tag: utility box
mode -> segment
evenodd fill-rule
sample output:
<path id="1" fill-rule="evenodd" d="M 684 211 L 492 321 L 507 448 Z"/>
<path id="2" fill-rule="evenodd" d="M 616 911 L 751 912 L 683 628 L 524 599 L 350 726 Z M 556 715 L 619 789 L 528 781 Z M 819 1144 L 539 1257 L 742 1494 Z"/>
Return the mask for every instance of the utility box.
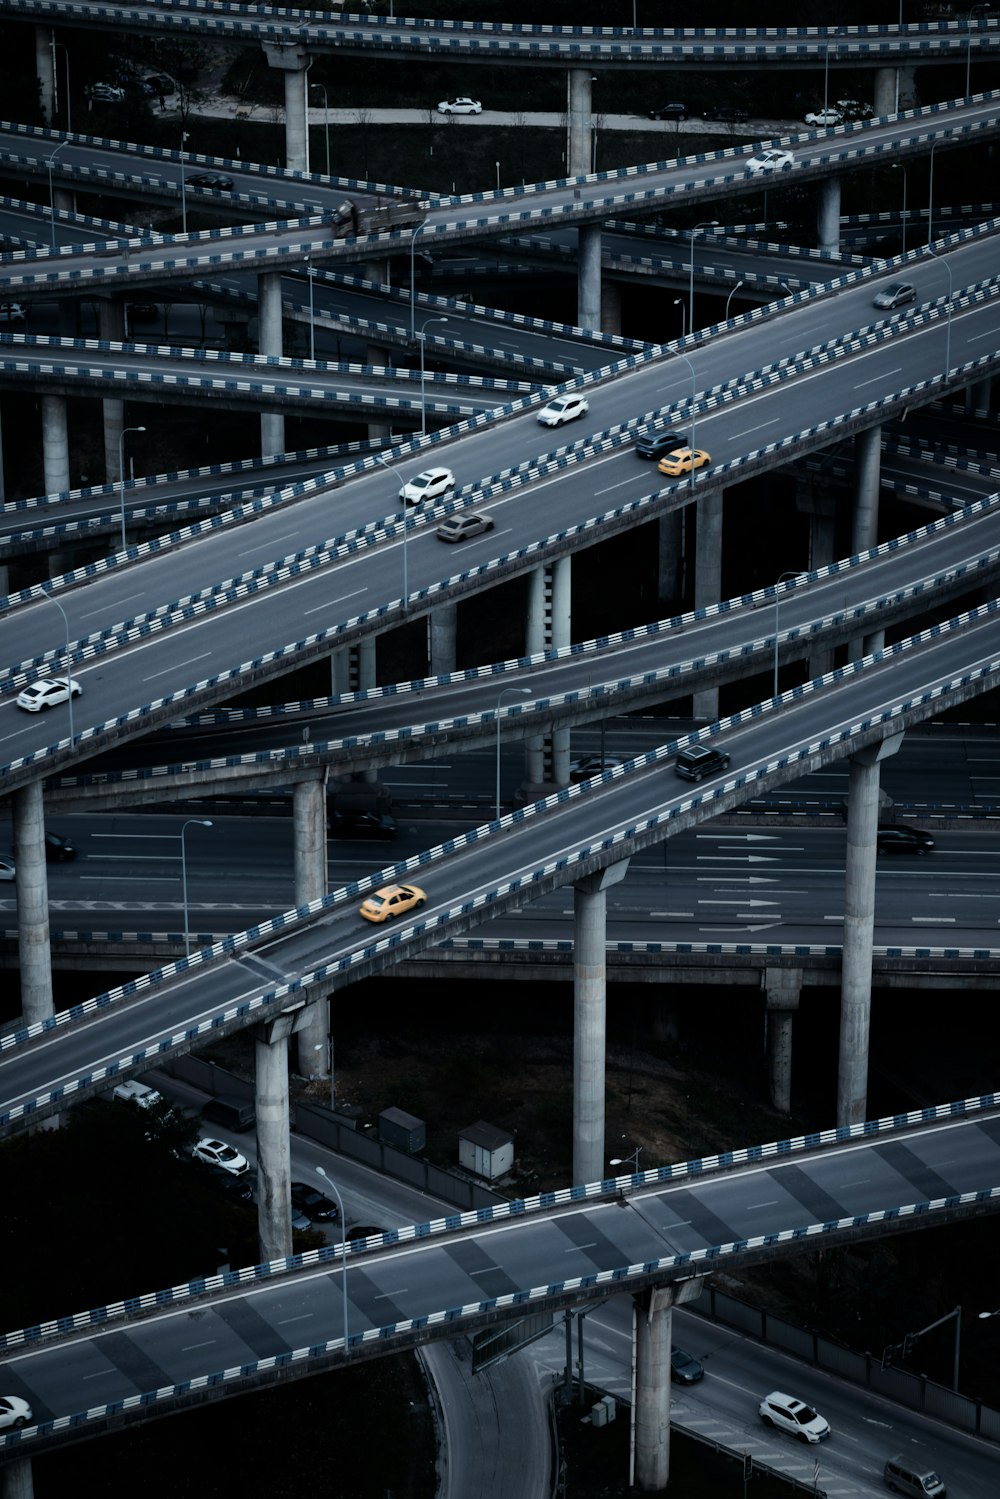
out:
<path id="1" fill-rule="evenodd" d="M 415 1153 L 423 1150 L 425 1146 L 425 1122 L 398 1108 L 393 1107 L 385 1110 L 379 1115 L 379 1133 L 382 1141 L 408 1153 Z"/>
<path id="2" fill-rule="evenodd" d="M 594 1427 L 604 1426 L 615 1420 L 616 1414 L 616 1402 L 614 1396 L 605 1396 L 591 1408 L 591 1422 Z"/>
<path id="3" fill-rule="evenodd" d="M 489 1180 L 494 1180 L 506 1174 L 513 1166 L 513 1136 L 483 1121 L 479 1121 L 462 1130 L 459 1137 L 459 1162 L 463 1168 Z"/>

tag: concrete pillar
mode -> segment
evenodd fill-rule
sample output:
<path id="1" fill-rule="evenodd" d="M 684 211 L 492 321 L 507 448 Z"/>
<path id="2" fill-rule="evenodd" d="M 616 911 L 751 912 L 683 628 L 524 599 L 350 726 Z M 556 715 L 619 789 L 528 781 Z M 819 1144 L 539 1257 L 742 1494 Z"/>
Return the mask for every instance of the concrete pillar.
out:
<path id="1" fill-rule="evenodd" d="M 661 604 L 669 606 L 673 612 L 679 612 L 684 594 L 684 581 L 685 509 L 676 509 L 658 520 L 658 598 Z"/>
<path id="2" fill-rule="evenodd" d="M 31 1457 L 13 1459 L 0 1468 L 0 1499 L 33 1499 L 33 1479 Z"/>
<path id="3" fill-rule="evenodd" d="M 322 770 L 311 780 L 297 782 L 293 788 L 293 817 L 295 904 L 300 907 L 322 898 L 327 890 L 326 791 L 326 771 Z M 308 1006 L 307 1017 L 296 1033 L 298 1071 L 305 1077 L 329 1076 L 329 1008 L 325 1000 Z"/>
<path id="4" fill-rule="evenodd" d="M 258 275 L 258 340 L 259 354 L 278 357 L 283 354 L 281 279 L 277 273 L 270 272 Z M 284 417 L 280 410 L 261 412 L 261 446 L 262 456 L 271 456 L 284 451 Z"/>
<path id="5" fill-rule="evenodd" d="M 430 676 L 452 674 L 456 670 L 457 656 L 457 603 L 438 604 L 427 618 L 427 631 L 428 641 L 427 652 Z"/>
<path id="6" fill-rule="evenodd" d="M 877 829 L 880 801 L 880 762 L 898 750 L 903 740 L 900 733 L 854 756 L 850 759 L 845 884 L 840 1027 L 836 1124 L 847 1125 L 863 1121 L 866 1117 L 872 958 L 876 872 Z"/>
<path id="7" fill-rule="evenodd" d="M 67 412 L 67 400 L 64 396 L 44 394 L 41 398 L 42 437 L 44 486 L 43 493 L 48 494 L 62 493 L 71 489 Z"/>
<path id="8" fill-rule="evenodd" d="M 875 77 L 874 104 L 874 112 L 876 116 L 890 115 L 896 111 L 897 86 L 897 69 L 892 67 L 883 67 L 876 70 Z"/>
<path id="9" fill-rule="evenodd" d="M 988 376 L 966 387 L 966 409 L 973 412 L 989 413 L 991 402 L 992 378 Z"/>
<path id="10" fill-rule="evenodd" d="M 308 67 L 311 59 L 303 44 L 292 42 L 263 42 L 263 46 L 269 67 L 282 71 L 284 76 L 285 130 L 285 166 L 288 171 L 309 173 L 308 115 L 307 108 Z"/>
<path id="11" fill-rule="evenodd" d="M 607 1172 L 605 1154 L 606 934 L 606 889 L 624 879 L 629 862 L 627 858 L 574 884 L 574 1080 L 573 1103 L 573 1184 L 603 1180 Z"/>
<path id="12" fill-rule="evenodd" d="M 606 277 L 602 282 L 601 295 L 601 331 L 610 335 L 621 335 L 621 318 L 622 298 L 620 284 Z"/>
<path id="13" fill-rule="evenodd" d="M 836 175 L 831 175 L 821 180 L 817 210 L 817 238 L 819 250 L 823 253 L 836 256 L 840 251 L 841 179 Z"/>
<path id="14" fill-rule="evenodd" d="M 125 426 L 125 400 L 117 398 L 103 397 L 102 402 L 106 483 L 117 483 L 121 477 L 119 467 L 120 439 Z M 103 340 L 120 342 L 125 340 L 124 303 L 116 298 L 101 297 L 98 302 L 99 337 Z"/>
<path id="15" fill-rule="evenodd" d="M 636 1356 L 635 1425 L 635 1484 L 640 1492 L 657 1493 L 666 1490 L 669 1481 L 670 1459 L 670 1359 L 672 1343 L 672 1303 L 669 1286 L 641 1293 L 634 1298 Z"/>
<path id="16" fill-rule="evenodd" d="M 567 177 L 587 176 L 591 172 L 592 76 L 589 68 L 571 70 L 568 77 Z"/>
<path id="17" fill-rule="evenodd" d="M 771 1099 L 774 1106 L 783 1114 L 790 1114 L 793 1017 L 799 1006 L 802 978 L 801 969 L 767 968 L 764 975 L 766 999 L 766 1035 Z"/>
<path id="18" fill-rule="evenodd" d="M 572 558 L 567 556 L 533 571 L 529 578 L 526 629 L 526 653 L 532 655 L 572 644 L 571 598 L 572 588 Z M 568 783 L 570 746 L 568 728 L 553 729 L 549 736 L 533 736 L 525 741 L 527 783 L 533 787 L 541 787 L 548 779 L 561 786 Z M 546 775 L 546 748 L 549 752 L 550 774 Z"/>
<path id="19" fill-rule="evenodd" d="M 697 502 L 695 578 L 695 608 L 702 608 L 719 601 L 721 597 L 723 526 L 723 490 L 718 490 L 702 495 Z M 713 721 L 718 717 L 719 691 L 718 686 L 708 686 L 695 691 L 693 695 L 693 717 Z"/>
<path id="20" fill-rule="evenodd" d="M 572 644 L 572 616 L 571 607 L 572 585 L 572 555 L 566 555 L 551 564 L 551 647 L 557 650 Z M 569 784 L 570 748 L 570 729 L 566 727 L 554 727 L 551 732 L 552 775 L 557 785 L 563 786 Z"/>
<path id="21" fill-rule="evenodd" d="M 352 692 L 367 690 L 376 685 L 376 648 L 375 637 L 369 637 L 355 645 L 337 647 L 331 654 L 331 693 L 336 696 Z"/>
<path id="22" fill-rule="evenodd" d="M 12 798 L 14 850 L 15 857 L 19 956 L 23 1020 L 27 1026 L 54 1014 L 49 933 L 47 874 L 45 857 L 43 783 L 38 780 L 15 792 Z M 65 724 L 58 720 L 52 738 L 60 737 Z M 61 709 L 55 709 L 55 714 L 66 713 Z M 68 733 L 68 718 L 64 720 Z"/>
<path id="23" fill-rule="evenodd" d="M 47 555 L 47 561 L 48 575 L 50 579 L 56 579 L 74 570 L 75 559 L 73 553 L 68 549 L 51 550 Z"/>
<path id="24" fill-rule="evenodd" d="M 526 654 L 530 656 L 540 653 L 545 649 L 547 641 L 547 612 L 548 576 L 545 565 L 535 569 L 529 576 L 526 625 Z M 541 786 L 545 781 L 545 735 L 529 736 L 525 741 L 525 774 L 528 786 Z"/>
<path id="25" fill-rule="evenodd" d="M 39 83 L 41 107 L 47 124 L 52 128 L 55 118 L 55 81 L 52 46 L 53 32 L 49 26 L 35 25 L 34 33 L 36 75 Z"/>
<path id="26" fill-rule="evenodd" d="M 292 1234 L 290 1218 L 290 1142 L 287 1029 L 280 1017 L 255 1031 L 257 1171 L 258 1220 L 261 1260 L 267 1262 L 290 1255 L 292 1247 Z"/>
<path id="27" fill-rule="evenodd" d="M 10 589 L 9 568 L 7 564 L 0 562 L 0 603 L 9 596 Z"/>
<path id="28" fill-rule="evenodd" d="M 837 510 L 835 499 L 822 493 L 813 485 L 797 486 L 796 496 L 798 509 L 806 510 L 809 516 L 809 552 L 808 565 L 811 570 L 819 570 L 835 560 Z M 835 663 L 833 648 L 824 650 L 817 648 L 809 653 L 808 668 L 810 678 L 819 677 L 832 670 Z"/>
<path id="29" fill-rule="evenodd" d="M 878 541 L 880 467 L 881 451 L 881 425 L 856 434 L 854 439 L 855 457 L 855 488 L 852 518 L 852 552 L 858 554 L 877 545 Z M 857 659 L 883 647 L 885 631 L 879 630 L 849 644 L 850 659 Z"/>
<path id="30" fill-rule="evenodd" d="M 602 288 L 601 272 L 602 227 L 600 223 L 578 226 L 578 302 L 577 325 L 584 329 L 600 331 L 602 322 L 601 303 Z"/>

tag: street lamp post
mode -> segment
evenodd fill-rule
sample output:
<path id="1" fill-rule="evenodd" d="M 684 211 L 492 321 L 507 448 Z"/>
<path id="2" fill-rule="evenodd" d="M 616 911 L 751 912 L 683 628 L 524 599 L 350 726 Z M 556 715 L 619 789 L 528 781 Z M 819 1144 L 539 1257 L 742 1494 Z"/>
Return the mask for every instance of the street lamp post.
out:
<path id="1" fill-rule="evenodd" d="M 693 334 L 694 324 L 694 309 L 693 305 L 694 295 L 694 245 L 695 237 L 699 229 L 709 227 L 718 227 L 718 220 L 698 222 L 690 231 L 690 270 L 688 330 Z"/>
<path id="2" fill-rule="evenodd" d="M 643 1148 L 642 1146 L 637 1146 L 635 1150 L 630 1156 L 623 1158 L 618 1157 L 610 1158 L 609 1164 L 615 1166 L 632 1163 L 633 1169 L 633 1174 L 639 1174 L 639 1157 Z"/>
<path id="3" fill-rule="evenodd" d="M 682 326 L 682 340 L 686 335 L 686 310 L 684 302 L 682 298 L 677 298 L 673 300 L 673 306 L 680 306 L 681 310 Z"/>
<path id="4" fill-rule="evenodd" d="M 56 247 L 55 232 L 55 212 L 54 193 L 52 171 L 55 158 L 59 151 L 71 143 L 65 140 L 59 143 L 51 153 L 46 162 L 47 167 L 50 204 L 50 221 L 51 225 L 50 236 L 51 248 L 54 252 Z"/>
<path id="5" fill-rule="evenodd" d="M 402 529 L 403 541 L 402 548 L 403 570 L 402 595 L 402 609 L 406 610 L 408 595 L 408 555 L 407 546 L 408 524 L 408 501 L 404 498 L 402 502 L 403 506 L 403 516 Z M 381 450 L 375 456 L 378 462 L 388 465 L 388 455 Z"/>
<path id="6" fill-rule="evenodd" d="M 933 239 L 933 191 L 934 169 L 934 153 L 937 141 L 931 141 L 930 152 L 929 186 L 928 209 L 928 232 L 927 243 L 929 248 Z"/>
<path id="7" fill-rule="evenodd" d="M 185 954 L 186 958 L 190 953 L 189 917 L 187 888 L 185 835 L 187 827 L 196 824 L 210 829 L 213 825 L 212 820 L 194 819 L 187 819 L 182 826 L 180 834 L 182 870 L 182 890 Z"/>
<path id="8" fill-rule="evenodd" d="M 346 1236 L 347 1232 L 346 1217 L 343 1201 L 339 1190 L 321 1166 L 317 1166 L 315 1170 L 324 1180 L 336 1198 L 341 1219 L 342 1292 L 344 1356 L 346 1361 L 348 1350 L 348 1306 L 347 1285 Z"/>
<path id="9" fill-rule="evenodd" d="M 498 696 L 496 710 L 497 717 L 496 728 L 496 822 L 500 822 L 501 810 L 501 760 L 500 756 L 501 744 L 501 722 L 500 711 L 503 697 L 508 693 L 518 693 L 522 695 L 531 695 L 529 688 L 507 687 L 502 690 Z"/>
<path id="10" fill-rule="evenodd" d="M 696 427 L 695 407 L 696 389 L 696 374 L 691 360 L 681 350 L 674 350 L 675 355 L 684 361 L 691 375 L 692 381 L 691 410 L 691 430 L 689 444 L 692 454 L 692 461 L 690 475 L 690 483 L 692 490 L 695 485 L 695 471 L 693 457 L 695 447 Z"/>
<path id="11" fill-rule="evenodd" d="M 417 237 L 426 225 L 426 219 L 414 228 L 411 236 L 410 253 L 410 336 L 411 340 L 415 340 L 415 248 Z"/>
<path id="12" fill-rule="evenodd" d="M 780 585 L 784 580 L 798 576 L 797 571 L 791 570 L 780 573 L 775 585 L 775 619 L 774 642 L 774 678 L 773 695 L 776 699 L 779 695 L 778 684 L 778 671 L 779 667 L 778 658 L 779 618 Z"/>
<path id="13" fill-rule="evenodd" d="M 309 330 L 310 360 L 315 362 L 314 304 L 314 279 L 315 269 L 312 265 L 309 257 L 306 257 L 306 270 L 309 288 Z"/>
<path id="14" fill-rule="evenodd" d="M 432 316 L 424 320 L 419 333 L 420 355 L 420 435 L 424 437 L 426 429 L 425 402 L 425 355 L 426 327 L 433 322 L 445 323 L 449 321 L 448 316 Z"/>
<path id="15" fill-rule="evenodd" d="M 43 586 L 44 596 L 54 603 L 61 613 L 64 625 L 66 644 L 65 648 L 67 665 L 67 675 L 69 719 L 69 736 L 71 745 L 74 739 L 73 718 L 73 696 L 72 667 L 68 620 L 64 609 L 56 596 Z"/>
<path id="16" fill-rule="evenodd" d="M 732 289 L 728 295 L 725 310 L 725 320 L 729 320 L 729 312 L 732 299 L 742 286 L 744 282 L 741 278 Z"/>
<path id="17" fill-rule="evenodd" d="M 904 256 L 906 252 L 907 208 L 907 170 L 904 164 L 898 163 L 893 163 L 893 170 L 900 169 L 903 174 L 903 183 L 902 206 L 901 214 L 902 218 L 902 252 Z"/>
<path id="18" fill-rule="evenodd" d="M 127 545 L 126 538 L 125 488 L 124 457 L 124 439 L 130 432 L 141 433 L 146 431 L 145 426 L 136 426 L 123 429 L 119 439 L 119 474 L 121 539 L 122 551 L 126 550 Z"/>
<path id="19" fill-rule="evenodd" d="M 335 1109 L 335 1086 L 334 1063 L 334 1046 L 333 1033 L 331 1028 L 328 1038 L 327 1048 L 328 1054 L 330 1078 L 330 1109 L 333 1113 Z M 315 1051 L 320 1052 L 324 1049 L 322 1044 L 318 1044 L 313 1047 Z"/>
<path id="20" fill-rule="evenodd" d="M 328 115 L 328 99 L 326 87 L 322 84 L 318 83 L 311 83 L 311 87 L 319 90 L 323 93 L 324 107 L 325 164 L 326 168 L 325 176 L 330 176 L 329 122 Z"/>
<path id="21" fill-rule="evenodd" d="M 57 41 L 53 35 L 50 43 L 52 54 L 53 76 L 56 97 L 54 102 L 58 109 L 57 91 L 58 85 L 56 59 L 56 48 L 61 49 L 64 54 L 66 84 L 65 88 L 66 98 L 66 111 L 67 133 L 72 133 L 70 83 L 68 50 L 65 44 Z"/>
<path id="22" fill-rule="evenodd" d="M 180 161 L 181 194 L 182 202 L 182 233 L 187 234 L 186 209 L 185 153 L 183 148 L 189 137 L 189 132 L 183 131 L 181 135 Z"/>

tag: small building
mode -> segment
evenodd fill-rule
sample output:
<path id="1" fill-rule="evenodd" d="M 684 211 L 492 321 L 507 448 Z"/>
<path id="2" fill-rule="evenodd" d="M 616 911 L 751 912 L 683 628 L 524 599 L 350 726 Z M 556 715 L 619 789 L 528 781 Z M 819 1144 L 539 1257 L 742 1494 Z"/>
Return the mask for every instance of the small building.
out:
<path id="1" fill-rule="evenodd" d="M 425 1122 L 396 1107 L 391 1107 L 381 1112 L 379 1119 L 379 1134 L 383 1142 L 411 1154 L 421 1151 L 425 1148 Z"/>
<path id="2" fill-rule="evenodd" d="M 481 1120 L 462 1130 L 459 1137 L 459 1163 L 465 1169 L 490 1181 L 503 1176 L 512 1168 L 514 1155 L 512 1135 Z"/>

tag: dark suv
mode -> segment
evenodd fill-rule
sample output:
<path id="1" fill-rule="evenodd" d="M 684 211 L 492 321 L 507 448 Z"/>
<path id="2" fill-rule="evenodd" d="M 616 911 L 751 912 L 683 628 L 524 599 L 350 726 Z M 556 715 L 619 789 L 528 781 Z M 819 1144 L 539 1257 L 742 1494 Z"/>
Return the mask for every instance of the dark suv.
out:
<path id="1" fill-rule="evenodd" d="M 688 445 L 688 439 L 685 434 L 670 430 L 650 426 L 641 430 L 635 445 L 636 455 L 644 459 L 658 459 L 667 453 Z"/>
<path id="2" fill-rule="evenodd" d="M 397 823 L 391 815 L 363 809 L 334 810 L 328 821 L 328 830 L 331 836 L 349 839 L 370 838 L 390 840 L 396 838 L 398 831 Z"/>
<path id="3" fill-rule="evenodd" d="M 730 755 L 717 748 L 704 744 L 695 744 L 680 752 L 676 757 L 675 766 L 676 773 L 684 778 L 698 782 L 705 776 L 716 774 L 727 769 L 730 763 Z"/>
<path id="4" fill-rule="evenodd" d="M 673 101 L 649 112 L 649 118 L 653 120 L 672 120 L 680 122 L 688 119 L 689 113 L 685 104 L 677 101 Z"/>
<path id="5" fill-rule="evenodd" d="M 903 852 L 924 855 L 934 848 L 935 840 L 931 834 L 906 824 L 880 824 L 877 830 L 877 849 L 878 853 L 889 852 Z"/>

